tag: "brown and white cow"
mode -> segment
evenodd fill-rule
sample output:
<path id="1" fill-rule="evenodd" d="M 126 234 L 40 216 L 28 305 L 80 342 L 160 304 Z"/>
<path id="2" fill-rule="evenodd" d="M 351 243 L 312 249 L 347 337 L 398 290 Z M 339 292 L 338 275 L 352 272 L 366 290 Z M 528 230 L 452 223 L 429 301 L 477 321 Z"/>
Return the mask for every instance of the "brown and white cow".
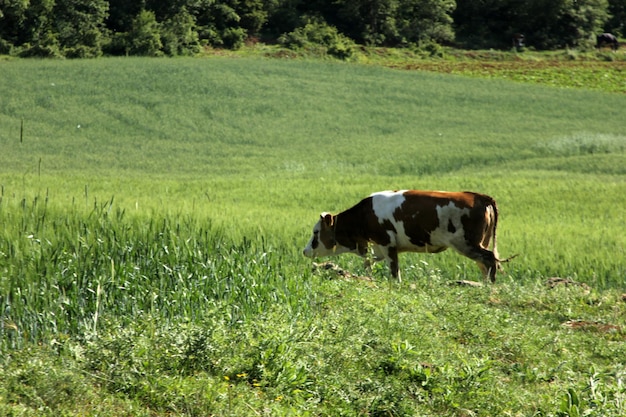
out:
<path id="1" fill-rule="evenodd" d="M 450 247 L 476 262 L 485 276 L 495 282 L 496 270 L 501 268 L 496 245 L 496 232 L 498 213 L 495 200 L 487 195 L 471 192 L 454 192 L 403 190 L 399 191 L 385 191 L 372 194 L 351 208 L 336 215 L 324 212 L 313 229 L 313 235 L 303 252 L 306 257 L 314 257 L 353 253 L 363 257 L 367 257 L 371 243 L 375 260 L 387 260 L 393 277 L 400 279 L 398 256 L 399 252 L 415 252 L 438 253 Z M 492 239 L 492 250 L 487 249 Z"/>

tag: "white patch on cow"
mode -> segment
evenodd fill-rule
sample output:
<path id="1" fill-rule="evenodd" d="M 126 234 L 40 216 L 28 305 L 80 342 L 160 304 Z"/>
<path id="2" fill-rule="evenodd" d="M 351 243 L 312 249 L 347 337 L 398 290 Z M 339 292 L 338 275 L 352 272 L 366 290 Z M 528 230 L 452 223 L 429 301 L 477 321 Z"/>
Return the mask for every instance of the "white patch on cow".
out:
<path id="1" fill-rule="evenodd" d="M 450 246 L 458 248 L 459 247 L 465 246 L 465 232 L 460 218 L 464 215 L 469 215 L 469 208 L 464 208 L 462 209 L 458 207 L 451 201 L 447 206 L 436 206 L 439 225 L 431 234 L 431 243 L 434 245 Z M 455 231 L 450 233 L 449 226 L 450 222 L 454 227 Z"/>
<path id="2" fill-rule="evenodd" d="M 407 190 L 402 190 L 398 191 L 385 191 L 372 194 L 372 204 L 374 212 L 380 224 L 384 224 L 384 221 L 388 221 L 394 226 L 395 231 L 391 230 L 387 231 L 390 238 L 391 244 L 401 250 L 408 248 L 413 248 L 414 246 L 410 241 L 406 234 L 404 223 L 401 221 L 397 221 L 394 217 L 394 213 L 406 200 L 406 196 L 404 195 Z"/>
<path id="3" fill-rule="evenodd" d="M 393 213 L 403 204 L 406 199 L 404 194 L 406 190 L 400 191 L 386 191 L 375 193 L 371 195 L 374 213 L 382 224 L 384 220 L 394 220 Z"/>

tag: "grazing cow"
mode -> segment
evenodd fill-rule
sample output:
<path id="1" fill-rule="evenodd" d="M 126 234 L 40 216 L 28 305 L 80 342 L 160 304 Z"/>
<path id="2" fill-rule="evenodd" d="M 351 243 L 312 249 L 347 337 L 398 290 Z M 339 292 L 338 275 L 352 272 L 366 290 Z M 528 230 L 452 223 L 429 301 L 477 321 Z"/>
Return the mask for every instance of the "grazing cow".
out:
<path id="1" fill-rule="evenodd" d="M 373 245 L 374 260 L 387 260 L 393 277 L 400 279 L 398 256 L 399 252 L 415 252 L 438 253 L 450 247 L 476 262 L 485 276 L 495 283 L 496 271 L 500 266 L 496 245 L 496 230 L 498 214 L 495 200 L 487 195 L 470 192 L 454 192 L 403 190 L 374 193 L 351 208 L 336 215 L 324 212 L 313 229 L 313 235 L 303 252 L 306 257 L 330 256 L 345 253 L 354 253 L 365 258 L 369 253 L 369 244 Z M 492 251 L 487 249 L 492 238 Z"/>
<path id="2" fill-rule="evenodd" d="M 596 46 L 597 48 L 601 48 L 608 45 L 611 46 L 614 51 L 617 51 L 619 47 L 619 43 L 618 40 L 613 34 L 609 33 L 603 33 L 599 35 L 597 35 L 597 41 Z"/>
<path id="3" fill-rule="evenodd" d="M 525 46 L 525 38 L 524 34 L 519 33 L 515 33 L 512 37 L 512 41 L 513 47 L 519 51 L 523 50 Z"/>

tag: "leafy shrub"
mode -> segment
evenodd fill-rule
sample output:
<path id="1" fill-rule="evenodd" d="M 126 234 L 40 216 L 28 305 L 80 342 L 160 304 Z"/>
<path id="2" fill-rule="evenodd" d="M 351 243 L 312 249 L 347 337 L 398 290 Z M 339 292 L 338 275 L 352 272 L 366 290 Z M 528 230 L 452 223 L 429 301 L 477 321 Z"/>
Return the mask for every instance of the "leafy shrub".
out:
<path id="1" fill-rule="evenodd" d="M 432 57 L 443 58 L 445 54 L 443 47 L 437 43 L 433 41 L 423 41 L 418 44 L 416 48 L 416 52 L 420 55 L 426 58 Z"/>
<path id="2" fill-rule="evenodd" d="M 10 55 L 13 49 L 13 44 L 1 38 L 0 39 L 0 54 L 9 55 Z"/>
<path id="3" fill-rule="evenodd" d="M 63 56 L 56 44 L 47 44 L 49 45 L 41 44 L 29 45 L 27 44 L 20 48 L 20 52 L 17 54 L 21 57 L 30 58 L 59 58 Z"/>
<path id="4" fill-rule="evenodd" d="M 222 42 L 224 46 L 230 49 L 238 49 L 242 47 L 246 38 L 247 33 L 245 29 L 240 27 L 231 27 L 225 29 L 222 34 Z"/>
<path id="5" fill-rule="evenodd" d="M 341 59 L 345 59 L 349 58 L 354 54 L 355 46 L 354 42 L 349 38 L 339 32 L 335 27 L 331 26 L 324 22 L 308 22 L 305 26 L 298 28 L 291 32 L 283 35 L 279 39 L 280 43 L 290 49 L 297 49 L 302 48 L 309 49 L 318 46 L 325 47 L 326 53 Z"/>
<path id="6" fill-rule="evenodd" d="M 93 58 L 98 57 L 102 55 L 102 50 L 98 47 L 94 47 L 86 45 L 77 45 L 72 47 L 64 49 L 64 53 L 65 57 L 70 58 Z"/>

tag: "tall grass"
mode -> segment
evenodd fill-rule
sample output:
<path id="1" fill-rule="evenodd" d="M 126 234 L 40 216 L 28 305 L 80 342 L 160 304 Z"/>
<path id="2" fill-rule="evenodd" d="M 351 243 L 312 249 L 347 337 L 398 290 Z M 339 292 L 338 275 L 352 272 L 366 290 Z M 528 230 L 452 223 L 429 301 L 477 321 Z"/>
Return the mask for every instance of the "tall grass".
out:
<path id="1" fill-rule="evenodd" d="M 3 313 L 4 325 L 0 327 L 3 346 L 17 347 L 25 340 L 36 340 L 51 332 L 73 334 L 97 333 L 100 317 L 117 317 L 130 322 L 144 313 L 170 318 L 184 318 L 192 321 L 203 316 L 204 310 L 223 309 L 233 323 L 258 314 L 276 303 L 290 305 L 296 310 L 308 300 L 310 290 L 304 281 L 287 276 L 294 267 L 283 266 L 292 251 L 261 239 L 235 241 L 225 236 L 223 230 L 207 221 L 201 222 L 190 216 L 173 217 L 155 215 L 150 218 L 127 216 L 124 210 L 113 208 L 113 199 L 101 202 L 94 201 L 90 211 L 78 206 L 70 206 L 61 211 L 48 207 L 47 199 L 38 197 L 29 201 L 24 199 L 14 204 L 4 202 L 0 205 L 2 237 L 0 243 L 4 277 L 0 283 L 0 309 Z"/>

